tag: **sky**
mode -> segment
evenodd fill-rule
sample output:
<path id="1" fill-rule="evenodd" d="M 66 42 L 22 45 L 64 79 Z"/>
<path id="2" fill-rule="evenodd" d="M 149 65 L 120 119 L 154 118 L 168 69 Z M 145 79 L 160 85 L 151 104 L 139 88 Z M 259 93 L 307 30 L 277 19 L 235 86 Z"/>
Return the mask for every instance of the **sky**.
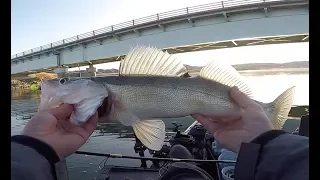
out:
<path id="1" fill-rule="evenodd" d="M 181 8 L 214 2 L 215 0 L 185 0 L 181 1 L 165 0 L 83 0 L 56 0 L 52 1 L 46 0 L 11 0 L 11 30 L 11 39 L 12 43 L 11 48 L 11 54 L 15 54 L 27 50 L 43 45 L 47 44 L 80 34 L 105 27 L 134 19 Z"/>
<path id="2" fill-rule="evenodd" d="M 57 0 L 53 1 L 35 0 L 12 0 L 11 11 L 11 54 L 14 54 L 57 41 L 80 34 L 130 20 L 154 14 L 177 9 L 214 2 L 215 0 L 186 0 L 182 1 L 164 0 L 92 0 Z M 308 61 L 308 55 L 309 48 L 308 43 L 297 43 L 293 44 L 288 44 L 244 47 L 205 51 L 181 54 L 183 60 L 186 64 L 204 66 L 210 59 L 217 58 L 227 60 L 232 64 L 237 64 L 255 62 L 271 62 Z M 95 66 L 99 69 L 114 68 L 118 68 L 119 62 L 97 65 Z M 78 70 L 78 68 L 73 68 L 72 70 Z M 86 67 L 80 68 L 85 69 Z"/>

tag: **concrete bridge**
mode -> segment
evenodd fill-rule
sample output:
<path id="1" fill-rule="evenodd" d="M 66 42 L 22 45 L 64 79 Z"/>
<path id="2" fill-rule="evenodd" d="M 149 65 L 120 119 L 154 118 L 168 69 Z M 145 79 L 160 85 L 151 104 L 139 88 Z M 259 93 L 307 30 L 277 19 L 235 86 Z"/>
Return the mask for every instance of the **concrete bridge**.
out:
<path id="1" fill-rule="evenodd" d="M 282 43 L 305 42 L 309 40 L 309 0 L 233 0 L 231 1 L 225 1 L 185 8 L 162 13 L 155 14 L 147 17 L 132 20 L 108 27 L 86 33 L 38 47 L 18 54 L 12 55 L 11 74 L 26 73 L 33 73 L 39 71 L 50 71 L 55 70 L 56 73 L 62 73 L 66 72 L 68 68 L 89 65 L 88 72 L 93 73 L 96 71 L 92 64 L 97 64 L 115 61 L 119 60 L 128 52 L 130 48 L 136 45 L 148 45 L 167 50 L 170 53 L 176 53 L 197 51 L 222 48 Z"/>

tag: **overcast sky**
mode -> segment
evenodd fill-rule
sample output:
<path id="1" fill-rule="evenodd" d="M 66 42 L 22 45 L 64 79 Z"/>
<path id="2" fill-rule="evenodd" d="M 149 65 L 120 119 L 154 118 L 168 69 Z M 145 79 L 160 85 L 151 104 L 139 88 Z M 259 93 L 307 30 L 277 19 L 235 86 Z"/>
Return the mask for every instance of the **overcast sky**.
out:
<path id="1" fill-rule="evenodd" d="M 12 11 L 11 9 L 12 19 L 11 54 L 17 53 L 47 44 L 90 31 L 126 21 L 158 13 L 186 7 L 215 2 L 212 0 L 186 0 L 182 1 L 164 0 L 92 0 L 57 0 L 53 1 L 33 0 L 12 0 Z M 189 53 L 182 54 L 184 60 L 186 64 L 195 65 L 203 65 L 211 59 L 222 59 L 230 61 L 231 64 L 238 64 L 252 62 L 276 62 L 301 61 L 308 61 L 308 54 L 309 48 L 308 43 L 296 43 L 294 44 L 288 44 L 244 47 L 227 49 L 213 50 Z M 118 68 L 119 61 L 112 63 L 96 65 L 97 68 Z"/>

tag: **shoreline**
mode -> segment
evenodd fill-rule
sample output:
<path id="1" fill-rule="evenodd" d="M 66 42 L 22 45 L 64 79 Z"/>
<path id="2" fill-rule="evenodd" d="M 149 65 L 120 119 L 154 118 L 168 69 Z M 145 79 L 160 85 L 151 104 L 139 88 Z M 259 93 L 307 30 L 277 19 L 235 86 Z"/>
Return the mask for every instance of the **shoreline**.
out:
<path id="1" fill-rule="evenodd" d="M 309 74 L 309 68 L 274 68 L 272 69 L 249 70 L 239 70 L 238 72 L 242 75 L 246 77 L 247 76 L 254 76 L 275 75 L 279 75 L 283 74 L 290 75 L 300 75 Z M 26 76 L 22 76 L 20 77 L 14 77 L 11 81 L 11 90 L 28 89 L 30 89 L 31 84 L 35 84 L 39 85 L 41 81 L 42 80 L 31 78 Z M 97 73 L 96 75 L 97 77 L 106 76 L 116 76 L 119 74 L 117 73 Z M 199 72 L 198 70 L 192 71 L 192 70 L 188 72 L 190 76 L 198 76 Z M 72 74 L 74 73 L 69 73 Z"/>
<path id="2" fill-rule="evenodd" d="M 237 71 L 242 75 L 247 76 L 251 76 L 268 75 L 273 75 L 286 74 L 290 75 L 295 74 L 309 74 L 309 68 L 278 68 L 276 69 L 271 69 L 253 70 L 247 70 Z"/>
<path id="3" fill-rule="evenodd" d="M 284 74 L 288 75 L 299 74 L 309 74 L 309 68 L 276 68 L 272 69 L 268 69 L 252 70 L 238 70 L 239 73 L 244 76 L 256 76 L 273 75 L 279 75 Z M 199 73 L 199 71 L 189 71 L 189 75 L 193 76 L 197 76 Z"/>

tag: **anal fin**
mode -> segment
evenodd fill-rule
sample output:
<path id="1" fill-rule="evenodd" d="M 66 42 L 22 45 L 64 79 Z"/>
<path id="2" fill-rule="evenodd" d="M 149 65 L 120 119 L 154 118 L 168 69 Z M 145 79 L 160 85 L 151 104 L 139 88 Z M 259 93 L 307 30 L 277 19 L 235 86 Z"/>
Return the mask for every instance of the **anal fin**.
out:
<path id="1" fill-rule="evenodd" d="M 156 150 L 157 151 L 161 149 L 165 138 L 165 125 L 163 121 L 161 120 L 143 120 L 137 122 L 133 125 L 133 129 L 137 138 L 148 148 L 152 150 Z"/>

